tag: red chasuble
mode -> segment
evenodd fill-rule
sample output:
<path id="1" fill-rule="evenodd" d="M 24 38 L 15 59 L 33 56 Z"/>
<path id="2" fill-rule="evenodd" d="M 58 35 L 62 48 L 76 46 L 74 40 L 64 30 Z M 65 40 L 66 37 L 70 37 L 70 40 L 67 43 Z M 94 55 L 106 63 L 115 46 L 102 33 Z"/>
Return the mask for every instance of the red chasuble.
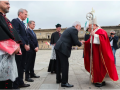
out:
<path id="1" fill-rule="evenodd" d="M 102 29 L 99 29 L 94 33 L 99 35 L 100 44 L 91 44 L 93 45 L 92 48 L 93 55 L 92 66 L 91 74 L 92 76 L 92 82 L 95 83 L 99 83 L 103 82 L 104 78 L 105 78 L 106 74 L 108 74 L 110 78 L 114 81 L 117 81 L 118 80 L 118 76 L 115 64 L 114 63 L 114 58 L 111 46 L 110 47 L 110 42 L 106 31 Z M 85 68 L 89 73 L 90 71 L 90 39 L 86 41 L 84 47 L 84 62 Z M 94 40 L 94 36 L 93 35 L 93 39 L 92 41 Z"/>

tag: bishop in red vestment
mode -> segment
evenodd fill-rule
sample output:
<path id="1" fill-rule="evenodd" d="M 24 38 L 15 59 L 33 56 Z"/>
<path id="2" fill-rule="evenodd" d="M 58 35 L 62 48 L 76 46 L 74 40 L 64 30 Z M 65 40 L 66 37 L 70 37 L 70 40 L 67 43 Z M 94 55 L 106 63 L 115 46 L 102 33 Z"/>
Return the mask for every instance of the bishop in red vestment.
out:
<path id="1" fill-rule="evenodd" d="M 92 43 L 92 52 L 93 56 L 92 63 L 91 73 L 92 77 L 92 83 L 96 84 L 95 85 L 95 86 L 100 87 L 104 85 L 106 83 L 104 82 L 103 84 L 103 81 L 106 75 L 108 74 L 110 78 L 114 81 L 117 81 L 118 80 L 118 76 L 115 64 L 114 63 L 114 57 L 112 52 L 112 48 L 111 48 L 109 40 L 107 33 L 104 29 L 102 29 L 97 26 L 96 19 L 94 19 L 93 30 L 91 33 L 91 34 L 93 37 L 93 39 L 91 43 L 91 36 L 90 39 L 85 42 L 84 49 L 84 62 L 85 68 L 89 73 L 90 71 L 90 51 L 91 49 L 90 44 Z M 91 26 L 91 23 L 90 24 Z"/>

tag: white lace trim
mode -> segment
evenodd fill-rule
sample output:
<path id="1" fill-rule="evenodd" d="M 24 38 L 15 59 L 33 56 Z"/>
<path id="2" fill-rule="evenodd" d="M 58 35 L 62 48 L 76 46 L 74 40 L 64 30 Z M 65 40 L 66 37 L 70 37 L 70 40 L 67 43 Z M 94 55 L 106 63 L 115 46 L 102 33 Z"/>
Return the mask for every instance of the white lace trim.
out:
<path id="1" fill-rule="evenodd" d="M 16 63 L 15 58 L 15 54 L 12 55 L 6 54 L 2 55 L 0 55 L 0 81 L 4 81 L 10 79 L 11 81 L 15 81 L 15 80 L 18 76 L 17 66 Z"/>
<path id="2" fill-rule="evenodd" d="M 50 45 L 52 46 L 51 58 L 49 58 L 54 60 L 55 59 L 56 61 L 56 55 L 54 47 L 54 45 Z"/>

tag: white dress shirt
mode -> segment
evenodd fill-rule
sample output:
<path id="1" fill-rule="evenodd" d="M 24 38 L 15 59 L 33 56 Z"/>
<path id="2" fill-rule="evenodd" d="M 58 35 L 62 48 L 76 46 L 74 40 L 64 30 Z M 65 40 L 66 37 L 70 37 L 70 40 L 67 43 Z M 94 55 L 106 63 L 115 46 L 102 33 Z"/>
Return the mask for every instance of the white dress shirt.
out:
<path id="1" fill-rule="evenodd" d="M 23 22 L 18 16 L 18 18 L 21 22 L 22 23 Z M 27 29 L 25 25 L 25 31 Z"/>
<path id="2" fill-rule="evenodd" d="M 18 18 L 22 23 L 22 21 L 18 16 Z"/>
<path id="3" fill-rule="evenodd" d="M 110 42 L 110 45 L 113 46 L 113 38 Z M 112 37 L 111 36 L 111 38 L 112 38 Z"/>

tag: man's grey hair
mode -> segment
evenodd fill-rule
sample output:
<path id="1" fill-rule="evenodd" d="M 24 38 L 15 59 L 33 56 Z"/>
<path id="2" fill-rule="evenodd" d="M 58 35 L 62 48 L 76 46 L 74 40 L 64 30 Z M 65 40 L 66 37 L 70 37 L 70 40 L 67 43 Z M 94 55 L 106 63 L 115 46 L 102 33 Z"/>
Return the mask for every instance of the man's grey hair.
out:
<path id="1" fill-rule="evenodd" d="M 22 14 L 24 11 L 29 12 L 25 9 L 22 8 L 18 10 L 18 17 L 21 11 Z"/>
<path id="2" fill-rule="evenodd" d="M 111 32 L 115 33 L 117 33 L 113 30 L 111 30 L 110 33 L 113 33 Z"/>
<path id="3" fill-rule="evenodd" d="M 33 21 L 35 24 L 35 21 L 31 20 L 28 22 L 28 27 Z"/>
<path id="4" fill-rule="evenodd" d="M 74 22 L 72 26 L 81 25 L 79 21 L 75 21 L 77 22 Z"/>

